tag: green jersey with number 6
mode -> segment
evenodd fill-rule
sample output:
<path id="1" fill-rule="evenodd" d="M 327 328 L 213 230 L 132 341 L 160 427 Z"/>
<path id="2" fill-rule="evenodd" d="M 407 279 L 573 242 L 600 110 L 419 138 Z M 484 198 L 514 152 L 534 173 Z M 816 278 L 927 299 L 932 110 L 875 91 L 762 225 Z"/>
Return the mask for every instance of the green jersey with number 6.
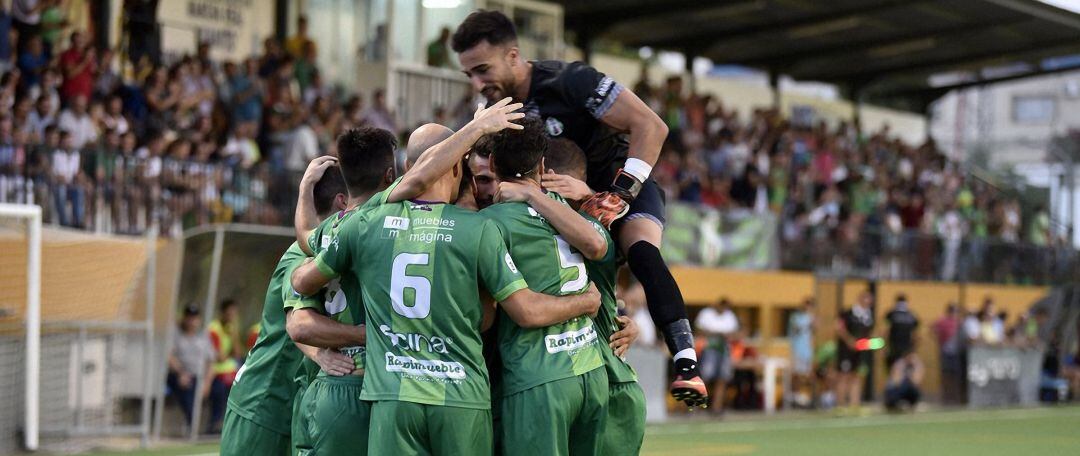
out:
<path id="1" fill-rule="evenodd" d="M 498 336 L 500 353 L 503 363 L 503 395 L 510 395 L 545 383 L 586 373 L 604 365 L 597 334 L 592 321 L 588 316 L 578 317 L 562 323 L 543 328 L 522 328 L 501 311 L 498 317 Z M 569 295 L 585 292 L 590 282 L 583 256 L 570 246 L 546 220 L 526 203 L 515 202 L 494 204 L 480 212 L 497 224 L 511 254 L 533 291 L 550 295 Z M 555 192 L 547 192 L 548 196 L 565 205 L 565 200 Z"/>
<path id="2" fill-rule="evenodd" d="M 489 379 L 483 356 L 480 335 L 482 311 L 477 283 L 499 301 L 528 286 L 515 267 L 495 225 L 481 216 L 447 204 L 406 201 L 382 204 L 346 221 L 326 250 L 317 257 L 316 266 L 326 276 L 352 275 L 360 282 L 368 325 L 365 381 L 361 399 L 372 401 L 389 400 L 480 409 L 490 409 Z M 389 190 L 376 197 L 384 202 Z"/>

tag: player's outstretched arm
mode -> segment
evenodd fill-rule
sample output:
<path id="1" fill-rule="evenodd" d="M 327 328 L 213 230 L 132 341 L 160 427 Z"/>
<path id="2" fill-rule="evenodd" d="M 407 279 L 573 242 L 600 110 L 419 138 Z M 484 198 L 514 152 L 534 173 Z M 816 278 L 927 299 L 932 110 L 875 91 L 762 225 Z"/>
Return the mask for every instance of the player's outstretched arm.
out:
<path id="1" fill-rule="evenodd" d="M 589 260 L 598 260 L 604 258 L 609 248 L 607 239 L 600 231 L 604 228 L 594 225 L 568 206 L 549 197 L 536 187 L 510 182 L 500 182 L 495 198 L 498 201 L 520 201 L 528 204 L 548 221 L 570 245 L 577 249 Z"/>
<path id="2" fill-rule="evenodd" d="M 320 180 L 327 169 L 337 164 L 337 158 L 330 156 L 322 156 L 312 160 L 306 169 L 299 186 L 299 192 L 294 220 L 294 227 L 297 242 L 302 250 L 309 256 L 315 256 L 308 243 L 308 239 L 310 235 L 318 226 L 320 222 L 314 203 L 314 186 Z"/>
<path id="3" fill-rule="evenodd" d="M 486 134 L 495 133 L 507 128 L 514 129 L 522 129 L 522 126 L 511 121 L 524 117 L 524 113 L 513 112 L 523 107 L 521 103 L 510 103 L 511 98 L 507 97 L 488 108 L 479 107 L 471 121 L 448 138 L 425 151 L 405 174 L 388 196 L 387 202 L 399 202 L 421 195 L 434 183 L 452 169 L 454 165 L 460 163 L 463 157 L 478 139 Z"/>
<path id="4" fill-rule="evenodd" d="M 295 309 L 287 314 L 286 330 L 292 340 L 302 344 L 326 348 L 338 348 L 365 344 L 366 340 L 365 330 L 363 326 L 349 325 L 334 321 L 312 309 Z"/>
<path id="5" fill-rule="evenodd" d="M 595 285 L 590 283 L 589 288 L 583 293 L 575 295 L 561 296 L 554 296 L 538 293 L 525 288 L 515 292 L 499 303 L 510 318 L 521 327 L 528 328 L 538 328 L 554 325 L 584 315 L 593 315 L 598 311 L 600 304 L 600 295 Z"/>

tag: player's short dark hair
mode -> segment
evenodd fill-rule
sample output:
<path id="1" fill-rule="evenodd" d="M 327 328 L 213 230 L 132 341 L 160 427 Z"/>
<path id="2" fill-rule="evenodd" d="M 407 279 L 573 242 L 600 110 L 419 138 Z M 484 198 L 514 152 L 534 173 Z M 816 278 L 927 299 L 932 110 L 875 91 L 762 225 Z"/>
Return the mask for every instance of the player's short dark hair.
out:
<path id="1" fill-rule="evenodd" d="M 490 141 L 491 159 L 493 171 L 500 180 L 507 180 L 527 176 L 533 174 L 548 148 L 548 138 L 543 126 L 543 122 L 537 118 L 523 118 L 519 123 L 524 127 L 522 130 L 506 129 L 492 135 Z"/>
<path id="2" fill-rule="evenodd" d="M 476 46 L 482 41 L 486 41 L 493 46 L 517 41 L 516 29 L 512 21 L 500 11 L 478 10 L 470 14 L 459 26 L 451 38 L 451 47 L 456 53 L 461 53 Z"/>
<path id="3" fill-rule="evenodd" d="M 390 132 L 382 129 L 371 127 L 360 127 L 348 130 L 337 138 L 337 144 L 338 162 L 348 190 L 351 195 L 360 195 L 372 192 L 378 189 L 382 183 L 386 170 L 393 167 L 394 159 L 394 153 L 397 143 L 395 136 Z"/>
<path id="4" fill-rule="evenodd" d="M 332 166 L 326 169 L 322 177 L 315 185 L 313 189 L 314 205 L 316 211 L 320 218 L 325 218 L 332 210 L 335 197 L 338 194 L 348 194 L 346 183 L 338 166 Z"/>
<path id="5" fill-rule="evenodd" d="M 572 140 L 562 137 L 550 138 L 547 151 L 544 155 L 545 167 L 553 170 L 557 173 L 571 176 L 580 180 L 584 180 L 586 174 L 587 166 L 586 159 L 583 151 Z"/>

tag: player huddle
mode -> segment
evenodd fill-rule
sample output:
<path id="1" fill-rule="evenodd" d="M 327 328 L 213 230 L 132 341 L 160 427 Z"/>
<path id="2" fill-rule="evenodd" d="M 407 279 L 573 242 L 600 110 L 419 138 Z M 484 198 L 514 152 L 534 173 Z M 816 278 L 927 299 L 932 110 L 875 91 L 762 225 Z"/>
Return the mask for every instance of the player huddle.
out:
<path id="1" fill-rule="evenodd" d="M 637 454 L 644 434 L 645 402 L 634 372 L 621 358 L 638 331 L 629 319 L 616 314 L 615 281 L 619 258 L 626 259 L 645 287 L 651 311 L 667 284 L 648 234 L 662 225 L 662 198 L 647 175 L 651 166 L 626 154 L 626 141 L 613 137 L 597 141 L 582 139 L 588 120 L 567 114 L 562 122 L 543 111 L 552 100 L 536 96 L 545 70 L 556 80 L 563 71 L 519 60 L 511 22 L 499 13 L 476 12 L 455 33 L 454 45 L 475 87 L 493 103 L 457 132 L 430 123 L 412 133 L 402 158 L 391 132 L 372 128 L 350 130 L 337 139 L 337 156 L 314 159 L 301 181 L 296 217 L 297 239 L 276 266 L 265 301 L 260 336 L 231 390 L 222 438 L 222 454 L 606 454 Z M 633 96 L 595 70 L 577 68 L 588 87 L 578 109 L 592 120 L 596 138 L 604 128 L 629 132 L 629 148 L 651 146 Z M 676 377 L 671 393 L 693 405 L 703 403 L 706 394 L 697 373 L 685 311 L 659 323 L 675 359 Z M 596 162 L 598 142 L 615 144 L 614 160 L 626 161 L 622 169 Z M 594 193 L 596 175 L 611 174 L 610 192 Z M 546 84 L 570 92 L 563 104 L 574 104 L 572 84 Z M 616 244 L 608 230 L 616 220 L 621 244 Z M 527 77 L 531 70 L 531 88 L 510 81 Z M 570 123 L 553 131 L 553 121 Z"/>

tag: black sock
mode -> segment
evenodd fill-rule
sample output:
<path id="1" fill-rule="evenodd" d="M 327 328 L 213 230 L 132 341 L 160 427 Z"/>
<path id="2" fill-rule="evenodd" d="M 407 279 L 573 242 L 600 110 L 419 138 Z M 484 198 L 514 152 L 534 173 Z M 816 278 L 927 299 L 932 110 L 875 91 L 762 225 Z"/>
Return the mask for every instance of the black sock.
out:
<path id="1" fill-rule="evenodd" d="M 689 369 L 696 371 L 696 355 L 693 351 L 693 337 L 685 307 L 684 301 L 678 286 L 663 259 L 658 248 L 646 241 L 638 241 L 627 250 L 627 258 L 629 267 L 643 287 L 648 307 L 654 323 L 663 333 L 665 341 L 672 355 L 677 359 L 676 366 L 687 363 L 678 361 L 687 358 L 692 365 Z"/>

